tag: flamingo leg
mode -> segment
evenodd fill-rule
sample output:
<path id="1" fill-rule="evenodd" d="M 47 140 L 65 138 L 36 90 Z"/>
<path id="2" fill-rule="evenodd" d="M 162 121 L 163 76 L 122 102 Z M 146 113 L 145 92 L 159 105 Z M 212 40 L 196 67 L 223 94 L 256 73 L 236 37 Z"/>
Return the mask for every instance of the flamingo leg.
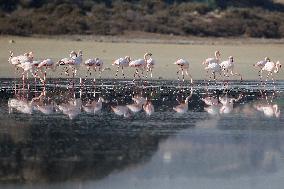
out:
<path id="1" fill-rule="evenodd" d="M 120 67 L 119 64 L 116 71 L 115 79 L 116 81 L 118 74 L 118 72 Z"/>
<path id="2" fill-rule="evenodd" d="M 184 84 L 184 80 L 185 80 L 183 68 L 182 67 L 181 73 L 182 71 L 182 81 Z"/>
<path id="3" fill-rule="evenodd" d="M 191 75 L 191 74 L 188 73 L 188 70 L 185 70 L 186 75 L 190 77 L 191 84 L 193 84 L 193 79 Z"/>
<path id="4" fill-rule="evenodd" d="M 147 79 L 148 77 L 149 69 L 151 68 L 147 68 L 146 70 L 146 74 L 145 78 Z"/>
<path id="5" fill-rule="evenodd" d="M 121 69 L 123 78 L 125 79 L 124 68 L 123 70 L 124 67 L 122 65 Z"/>
<path id="6" fill-rule="evenodd" d="M 177 76 L 178 82 L 180 80 L 179 76 L 180 68 L 177 72 Z"/>
<path id="7" fill-rule="evenodd" d="M 100 67 L 99 67 L 98 71 L 99 69 L 99 79 L 101 79 L 102 71 Z"/>
<path id="8" fill-rule="evenodd" d="M 242 75 L 238 73 L 233 71 L 233 68 L 231 71 L 231 75 L 235 76 L 235 75 L 240 77 L 241 82 L 242 80 Z"/>
<path id="9" fill-rule="evenodd" d="M 260 73 L 260 78 L 261 86 L 263 83 L 262 79 L 263 77 L 263 70 L 261 68 Z"/>

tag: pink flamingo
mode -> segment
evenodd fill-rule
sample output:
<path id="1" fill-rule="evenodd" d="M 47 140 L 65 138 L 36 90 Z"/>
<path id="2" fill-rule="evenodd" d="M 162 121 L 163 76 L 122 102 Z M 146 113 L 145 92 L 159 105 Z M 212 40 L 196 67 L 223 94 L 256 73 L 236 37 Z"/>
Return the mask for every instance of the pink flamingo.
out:
<path id="1" fill-rule="evenodd" d="M 269 77 L 269 75 L 274 83 L 273 71 L 275 73 L 278 73 L 280 68 L 281 68 L 281 65 L 279 61 L 278 61 L 275 63 L 271 61 L 269 62 L 267 62 L 261 70 L 260 75 L 261 75 L 261 79 L 262 81 L 263 71 L 264 71 L 268 72 L 266 81 L 267 81 Z"/>
<path id="2" fill-rule="evenodd" d="M 179 74 L 181 71 L 182 77 L 183 83 L 185 79 L 184 76 L 184 72 L 185 70 L 185 74 L 190 77 L 191 84 L 192 82 L 193 84 L 193 80 L 191 74 L 189 74 L 189 62 L 187 60 L 181 59 L 179 59 L 175 62 L 173 63 L 178 66 L 178 67 L 179 68 L 177 72 L 178 78 L 179 81 Z"/>
<path id="3" fill-rule="evenodd" d="M 123 58 L 119 58 L 114 61 L 112 65 L 117 66 L 117 70 L 116 72 L 115 79 L 117 79 L 118 74 L 120 67 L 122 71 L 122 74 L 125 80 L 124 69 L 126 67 L 128 67 L 131 60 L 130 56 L 126 56 Z"/>
<path id="4" fill-rule="evenodd" d="M 230 73 L 230 74 L 234 76 L 235 75 L 240 76 L 240 80 L 242 81 L 242 75 L 238 73 L 234 72 L 234 60 L 233 56 L 229 56 L 228 60 L 221 62 L 220 65 L 224 72 L 225 72 L 225 76 L 228 77 L 229 77 L 228 74 L 229 71 Z"/>
<path id="5" fill-rule="evenodd" d="M 208 58 L 201 64 L 206 65 L 205 70 L 207 71 L 207 75 L 208 75 L 208 71 L 211 71 L 213 75 L 214 80 L 216 80 L 216 73 L 219 73 L 221 76 L 221 66 L 219 65 L 220 61 L 220 59 L 221 53 L 219 51 L 215 51 L 215 57 L 213 58 Z"/>
<path id="6" fill-rule="evenodd" d="M 135 73 L 134 74 L 134 81 L 136 77 L 136 74 L 140 79 L 141 77 L 139 73 L 139 70 L 141 70 L 141 75 L 143 75 L 143 72 L 147 66 L 147 61 L 152 62 L 154 61 L 150 59 L 152 55 L 152 54 L 147 52 L 147 53 L 144 54 L 144 58 L 142 59 L 138 59 L 134 60 L 129 63 L 129 67 L 132 67 L 136 69 Z"/>

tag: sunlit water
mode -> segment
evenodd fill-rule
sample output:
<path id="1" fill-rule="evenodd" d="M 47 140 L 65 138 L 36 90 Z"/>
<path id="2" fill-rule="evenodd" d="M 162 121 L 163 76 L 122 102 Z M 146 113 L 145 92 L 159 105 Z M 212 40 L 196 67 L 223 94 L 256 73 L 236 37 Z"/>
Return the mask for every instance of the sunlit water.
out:
<path id="1" fill-rule="evenodd" d="M 274 88 L 271 83 L 265 88 L 259 86 L 257 81 L 253 82 L 231 82 L 229 88 L 223 87 L 222 83 L 210 83 L 209 88 L 206 82 L 195 82 L 193 89 L 193 95 L 188 104 L 189 109 L 185 114 L 176 114 L 172 108 L 180 104 L 176 99 L 183 101 L 191 92 L 188 82 L 179 87 L 178 82 L 164 81 L 156 81 L 144 85 L 138 82 L 105 80 L 94 85 L 89 81 L 80 87 L 77 79 L 74 90 L 70 81 L 62 80 L 53 80 L 48 83 L 46 89 L 46 95 L 42 93 L 42 86 L 31 81 L 29 88 L 27 84 L 23 87 L 19 80 L 7 79 L 0 81 L 0 188 L 56 188 L 61 189 L 88 188 L 217 188 L 282 188 L 284 181 L 284 113 L 284 82 L 279 80 Z M 139 94 L 150 99 L 156 110 L 151 116 L 147 116 L 143 110 L 128 117 L 115 115 L 111 110 L 111 106 L 132 104 L 131 96 Z M 71 117 L 56 108 L 73 99 L 80 100 L 83 105 L 92 100 L 97 100 L 100 96 L 106 100 L 101 111 L 95 114 L 83 112 L 80 105 L 79 112 Z M 211 115 L 204 110 L 211 108 L 200 99 L 210 96 L 216 98 L 221 97 L 240 98 L 226 114 L 220 113 L 221 105 L 214 109 Z M 11 99 L 33 106 L 25 112 L 7 105 Z M 38 106 L 52 105 L 51 111 L 47 114 L 39 111 Z"/>

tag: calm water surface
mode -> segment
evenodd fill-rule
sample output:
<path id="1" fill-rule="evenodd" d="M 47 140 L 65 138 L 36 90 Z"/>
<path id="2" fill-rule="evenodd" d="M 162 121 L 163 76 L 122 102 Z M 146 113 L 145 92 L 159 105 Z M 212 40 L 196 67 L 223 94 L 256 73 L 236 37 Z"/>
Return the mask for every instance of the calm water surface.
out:
<path id="1" fill-rule="evenodd" d="M 46 94 L 42 94 L 42 86 L 31 84 L 23 89 L 18 80 L 1 79 L 0 84 L 0 188 L 17 189 L 40 188 L 70 189 L 109 188 L 211 188 L 282 188 L 284 184 L 284 97 L 283 93 L 284 81 L 278 81 L 275 88 L 269 83 L 267 90 L 259 86 L 257 82 L 232 82 L 228 90 L 220 84 L 210 84 L 209 89 L 206 83 L 197 82 L 193 88 L 193 95 L 189 102 L 188 111 L 183 114 L 176 114 L 173 109 L 190 94 L 191 89 L 185 84 L 179 88 L 177 82 L 163 81 L 156 81 L 144 87 L 125 81 L 105 81 L 94 86 L 89 83 L 74 89 L 65 89 L 69 82 L 54 80 L 47 85 Z M 132 104 L 131 96 L 139 94 L 150 99 L 156 109 L 153 115 L 147 116 L 144 111 L 126 117 L 115 115 L 111 110 L 111 106 Z M 83 112 L 80 105 L 79 112 L 71 116 L 59 110 L 58 106 L 76 99 L 84 104 L 93 100 L 97 100 L 100 95 L 108 102 L 103 103 L 103 109 L 95 114 Z M 215 107 L 206 105 L 201 99 L 206 97 L 236 99 L 233 103 L 233 109 L 227 108 L 228 113 L 222 114 L 222 103 Z M 11 98 L 22 103 L 21 110 L 11 106 Z M 51 111 L 43 113 L 38 108 L 45 105 L 51 105 Z"/>

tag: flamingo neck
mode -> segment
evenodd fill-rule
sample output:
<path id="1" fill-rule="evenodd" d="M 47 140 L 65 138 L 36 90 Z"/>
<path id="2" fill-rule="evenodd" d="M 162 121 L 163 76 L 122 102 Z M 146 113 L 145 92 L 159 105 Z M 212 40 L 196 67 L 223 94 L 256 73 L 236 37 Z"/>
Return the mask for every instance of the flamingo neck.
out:
<path id="1" fill-rule="evenodd" d="M 148 54 L 150 53 L 146 53 L 144 56 L 144 60 L 147 61 L 148 60 L 150 55 Z"/>
<path id="2" fill-rule="evenodd" d="M 274 73 L 278 73 L 279 69 L 279 66 L 278 61 L 275 66 L 275 68 Z"/>

